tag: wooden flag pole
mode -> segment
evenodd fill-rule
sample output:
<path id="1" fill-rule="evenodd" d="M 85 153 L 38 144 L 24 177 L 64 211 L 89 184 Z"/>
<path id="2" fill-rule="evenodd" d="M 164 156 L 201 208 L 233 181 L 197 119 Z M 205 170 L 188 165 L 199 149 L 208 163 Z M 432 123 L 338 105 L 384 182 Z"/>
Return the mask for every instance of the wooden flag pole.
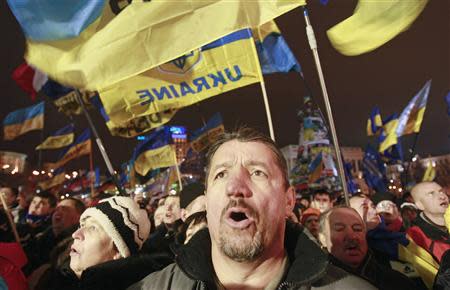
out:
<path id="1" fill-rule="evenodd" d="M 346 183 L 346 179 L 339 145 L 332 112 L 326 87 L 322 69 L 318 52 L 317 44 L 314 33 L 313 29 L 310 22 L 307 8 L 303 5 L 304 16 L 306 24 L 306 32 L 311 50 L 312 50 L 320 82 L 321 87 L 326 109 L 327 115 L 329 120 L 330 128 L 334 145 L 335 154 L 337 162 L 340 177 L 344 194 L 346 205 L 349 206 L 349 195 Z"/>
<path id="2" fill-rule="evenodd" d="M 15 238 L 16 242 L 20 245 L 20 240 L 15 224 L 13 220 L 9 209 L 4 197 L 5 193 L 4 192 L 0 192 L 0 196 L 1 202 L 2 204 L 9 221 L 11 228 Z"/>
<path id="3" fill-rule="evenodd" d="M 81 93 L 77 88 L 75 91 L 75 95 L 77 99 L 78 103 L 79 103 L 86 118 L 93 133 L 98 147 L 103 158 L 114 183 L 119 191 L 120 195 L 125 196 L 128 194 L 126 192 L 120 184 L 116 171 L 114 170 L 110 160 L 103 145 L 102 141 L 100 138 L 87 110 L 81 97 Z"/>
<path id="4" fill-rule="evenodd" d="M 268 123 L 269 131 L 271 139 L 275 142 L 275 138 L 272 120 L 270 108 L 264 80 L 261 67 L 258 56 L 256 48 L 254 41 L 252 41 L 252 45 L 253 49 L 258 72 L 258 76 L 260 80 L 261 89 L 262 91 L 265 108 Z"/>

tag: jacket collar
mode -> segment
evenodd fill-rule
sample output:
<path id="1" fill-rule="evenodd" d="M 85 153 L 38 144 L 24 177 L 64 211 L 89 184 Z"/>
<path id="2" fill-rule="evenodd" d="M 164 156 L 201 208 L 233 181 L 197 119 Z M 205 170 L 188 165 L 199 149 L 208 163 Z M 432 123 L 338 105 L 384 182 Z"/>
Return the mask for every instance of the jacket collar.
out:
<path id="1" fill-rule="evenodd" d="M 286 225 L 285 246 L 289 261 L 289 268 L 284 280 L 286 283 L 304 284 L 311 283 L 323 276 L 328 265 L 328 257 L 320 248 L 303 233 L 303 228 L 299 225 L 288 222 Z M 198 280 L 213 284 L 215 275 L 211 257 L 211 238 L 207 229 L 203 229 L 193 236 L 190 242 L 179 249 L 176 258 L 176 262 L 182 271 L 191 279 Z"/>

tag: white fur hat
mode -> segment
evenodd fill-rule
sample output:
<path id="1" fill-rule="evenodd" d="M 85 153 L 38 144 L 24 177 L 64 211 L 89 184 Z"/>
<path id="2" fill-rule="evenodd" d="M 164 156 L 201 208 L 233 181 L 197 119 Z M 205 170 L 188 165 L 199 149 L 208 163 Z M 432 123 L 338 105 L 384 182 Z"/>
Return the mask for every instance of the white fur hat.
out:
<path id="1" fill-rule="evenodd" d="M 132 198 L 121 196 L 115 196 L 117 197 L 108 198 L 101 201 L 95 206 L 89 208 L 84 211 L 80 218 L 80 221 L 88 217 L 94 218 L 103 228 L 108 236 L 110 236 L 122 257 L 127 257 L 138 252 L 149 235 L 150 229 L 150 223 L 146 211 L 139 208 L 139 206 Z"/>

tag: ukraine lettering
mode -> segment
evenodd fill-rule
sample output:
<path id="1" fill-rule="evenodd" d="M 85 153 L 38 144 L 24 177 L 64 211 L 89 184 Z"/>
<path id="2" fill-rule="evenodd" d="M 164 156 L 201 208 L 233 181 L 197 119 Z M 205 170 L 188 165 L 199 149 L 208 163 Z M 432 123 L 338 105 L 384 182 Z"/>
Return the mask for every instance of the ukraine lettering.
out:
<path id="1" fill-rule="evenodd" d="M 213 88 L 226 85 L 230 82 L 238 82 L 242 77 L 242 73 L 240 68 L 238 65 L 234 65 L 232 69 L 226 68 L 222 71 L 218 71 L 215 73 L 210 73 L 205 76 L 202 76 L 194 79 L 190 82 L 185 81 L 181 82 L 177 85 L 173 85 L 163 86 L 159 88 L 153 88 L 141 90 L 137 90 L 136 93 L 141 100 L 140 105 L 145 106 L 157 100 L 169 99 L 183 97 L 189 94 L 195 94 L 209 90 Z"/>

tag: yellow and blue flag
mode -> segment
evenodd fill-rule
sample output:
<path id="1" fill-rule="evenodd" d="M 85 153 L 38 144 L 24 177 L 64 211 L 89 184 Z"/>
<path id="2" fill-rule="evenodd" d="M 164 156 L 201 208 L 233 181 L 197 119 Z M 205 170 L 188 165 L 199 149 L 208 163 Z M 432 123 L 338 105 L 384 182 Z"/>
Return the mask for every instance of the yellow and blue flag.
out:
<path id="1" fill-rule="evenodd" d="M 378 192 L 386 192 L 386 176 L 385 178 L 386 171 L 385 167 L 380 155 L 374 148 L 367 144 L 365 152 L 362 163 L 363 175 L 366 182 L 369 187 L 374 189 Z"/>
<path id="2" fill-rule="evenodd" d="M 207 122 L 204 126 L 198 129 L 191 134 L 190 139 L 191 148 L 196 152 L 200 152 L 206 148 L 216 140 L 218 136 L 224 132 L 224 128 L 223 121 L 222 117 L 220 113 L 216 113 Z"/>
<path id="3" fill-rule="evenodd" d="M 46 166 L 51 169 L 62 167 L 70 161 L 84 155 L 90 154 L 92 148 L 91 137 L 91 133 L 88 127 L 83 133 L 78 136 L 73 144 L 69 147 L 65 149 L 61 152 L 59 160 L 55 163 L 51 163 Z"/>
<path id="4" fill-rule="evenodd" d="M 259 69 L 254 43 L 250 29 L 243 29 L 219 39 L 185 55 L 139 75 L 100 90 L 99 94 L 106 112 L 111 120 L 117 124 L 139 117 L 152 114 L 170 109 L 176 109 L 187 106 L 225 92 L 254 83 L 259 82 L 261 73 Z"/>
<path id="5" fill-rule="evenodd" d="M 120 123 L 116 123 L 110 120 L 109 116 L 108 116 L 98 95 L 96 95 L 90 100 L 93 105 L 98 109 L 104 119 L 109 130 L 112 136 L 117 136 L 131 138 L 140 135 L 165 124 L 170 121 L 177 111 L 176 109 L 170 109 L 165 111 L 139 117 L 126 121 Z"/>
<path id="6" fill-rule="evenodd" d="M 36 105 L 15 111 L 8 114 L 3 121 L 4 131 L 4 140 L 12 140 L 18 136 L 19 136 L 33 130 L 42 130 L 44 125 L 44 111 L 45 107 L 44 102 L 41 102 Z"/>
<path id="7" fill-rule="evenodd" d="M 429 0 L 384 0 L 380 1 L 368 0 L 359 0 L 353 15 L 328 30 L 327 34 L 333 47 L 341 53 L 348 56 L 353 56 L 369 52 L 381 46 L 395 37 L 402 32 L 406 31 L 424 9 Z"/>
<path id="8" fill-rule="evenodd" d="M 398 125 L 396 131 L 398 137 L 405 135 L 419 132 L 423 118 L 429 93 L 431 86 L 431 80 L 429 80 L 424 86 L 414 97 L 408 104 L 403 111 L 400 116 L 398 121 Z"/>
<path id="9" fill-rule="evenodd" d="M 309 165 L 308 168 L 309 173 L 308 182 L 309 183 L 313 183 L 315 182 L 322 176 L 322 172 L 324 168 L 324 165 L 322 153 L 321 151 Z"/>
<path id="10" fill-rule="evenodd" d="M 151 134 L 147 136 L 146 140 L 138 144 L 133 153 L 134 167 L 137 173 L 144 176 L 151 170 L 163 167 L 167 167 L 175 165 L 177 162 L 175 150 L 171 143 L 171 135 L 169 127 L 163 126 L 154 130 Z"/>
<path id="11" fill-rule="evenodd" d="M 436 176 L 436 165 L 431 161 L 430 160 L 427 164 L 427 166 L 422 179 L 422 182 L 430 182 L 434 180 Z"/>
<path id="12" fill-rule="evenodd" d="M 398 115 L 395 113 L 384 120 L 383 121 L 383 127 L 380 134 L 378 138 L 379 146 L 379 152 L 383 152 L 385 151 L 390 147 L 398 143 L 398 137 L 396 133 L 397 128 L 399 123 Z"/>
<path id="13" fill-rule="evenodd" d="M 61 184 L 65 182 L 66 181 L 65 172 L 63 168 L 59 168 L 53 171 L 53 177 L 47 180 L 46 180 L 39 182 L 38 181 L 38 185 L 41 189 L 42 190 L 47 190 L 51 188 Z"/>
<path id="14" fill-rule="evenodd" d="M 378 107 L 374 107 L 367 122 L 367 136 L 371 136 L 376 135 L 378 134 L 383 125 L 382 122 L 380 110 Z"/>
<path id="15" fill-rule="evenodd" d="M 267 74 L 281 72 L 288 72 L 293 71 L 301 73 L 301 67 L 285 40 L 275 22 L 276 21 L 271 21 L 252 30 L 253 36 L 254 38 L 260 64 L 263 74 Z"/>
<path id="16" fill-rule="evenodd" d="M 36 1 L 19 1 L 8 0 L 9 5 L 27 37 L 27 46 L 26 61 L 44 72 L 51 78 L 62 84 L 93 91 L 142 73 L 207 44 L 212 41 L 244 28 L 259 26 L 295 8 L 306 4 L 304 0 L 256 0 L 252 1 L 240 0 L 232 1 L 214 0 L 204 1 L 190 0 L 168 1 L 119 1 L 92 0 L 70 1 L 52 1 L 48 0 Z"/>
<path id="17" fill-rule="evenodd" d="M 45 139 L 41 144 L 36 147 L 36 150 L 51 149 L 55 149 L 65 147 L 73 143 L 74 139 L 74 124 L 70 124 L 58 130 L 50 136 Z"/>

